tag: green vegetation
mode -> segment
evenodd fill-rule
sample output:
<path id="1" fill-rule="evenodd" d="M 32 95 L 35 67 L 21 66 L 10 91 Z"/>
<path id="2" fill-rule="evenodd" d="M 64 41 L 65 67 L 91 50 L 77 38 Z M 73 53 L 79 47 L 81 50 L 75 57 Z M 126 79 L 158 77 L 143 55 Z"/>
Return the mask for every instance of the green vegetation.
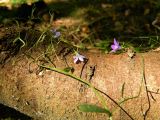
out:
<path id="1" fill-rule="evenodd" d="M 113 42 L 113 38 L 117 38 L 117 39 L 124 48 L 129 47 L 133 48 L 137 52 L 145 52 L 159 47 L 160 42 L 159 35 L 159 30 L 151 24 L 155 20 L 159 10 L 159 2 L 152 0 L 142 1 L 144 0 L 130 1 L 132 0 L 124 1 L 117 1 L 115 0 L 106 2 L 102 0 L 101 1 L 97 0 L 91 1 L 80 1 L 71 0 L 64 2 L 53 1 L 53 3 L 48 3 L 46 6 L 44 2 L 40 3 L 42 4 L 36 3 L 26 8 L 31 12 L 25 14 L 24 9 L 19 6 L 18 8 L 14 8 L 10 11 L 3 11 L 1 18 L 1 21 L 6 24 L 11 24 L 15 18 L 18 22 L 22 22 L 22 20 L 29 21 L 33 21 L 30 23 L 35 24 L 36 20 L 42 23 L 47 21 L 45 21 L 45 16 L 49 17 L 48 21 L 50 21 L 48 24 L 50 28 L 46 28 L 43 24 L 38 30 L 42 32 L 53 27 L 49 25 L 55 22 L 53 21 L 60 19 L 60 18 L 71 19 L 71 22 L 75 22 L 77 19 L 82 20 L 78 22 L 78 23 L 71 27 L 61 26 L 57 26 L 62 33 L 63 39 L 60 40 L 79 49 L 85 49 L 96 48 L 102 50 L 107 53 L 111 50 L 110 46 Z M 21 4 L 29 1 L 22 0 L 20 1 L 13 0 L 11 4 Z M 31 2 L 36 2 L 36 0 Z M 8 14 L 6 17 L 6 13 Z"/>

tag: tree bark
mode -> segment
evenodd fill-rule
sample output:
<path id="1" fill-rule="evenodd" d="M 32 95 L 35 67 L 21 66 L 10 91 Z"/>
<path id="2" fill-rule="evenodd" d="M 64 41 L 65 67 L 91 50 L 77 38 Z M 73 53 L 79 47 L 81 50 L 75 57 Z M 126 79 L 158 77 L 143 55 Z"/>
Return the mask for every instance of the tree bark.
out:
<path id="1" fill-rule="evenodd" d="M 36 119 L 49 120 L 104 120 L 108 118 L 108 115 L 104 114 L 92 113 L 88 113 L 80 112 L 77 108 L 78 104 L 84 103 L 95 104 L 102 107 L 101 103 L 90 88 L 76 80 L 72 78 L 62 74 L 50 70 L 44 69 L 41 71 L 36 62 L 32 62 L 34 60 L 24 55 L 20 54 L 8 61 L 1 69 L 0 74 L 0 103 L 11 107 Z M 160 85 L 160 52 L 137 53 L 133 58 L 129 58 L 127 54 L 123 53 L 118 55 L 88 52 L 87 53 L 82 53 L 88 58 L 88 62 L 84 66 L 84 63 L 74 64 L 73 61 L 73 54 L 68 55 L 65 59 L 53 58 L 56 68 L 63 69 L 67 67 L 67 65 L 72 66 L 74 70 L 73 74 L 79 77 L 82 74 L 81 78 L 88 81 L 97 88 L 104 92 L 118 103 L 122 100 L 122 98 L 126 100 L 121 105 L 127 112 L 130 115 L 136 120 L 141 120 L 145 119 L 150 120 L 156 120 L 160 119 L 160 95 L 159 91 Z M 107 96 L 103 95 L 106 100 L 106 103 L 109 109 L 112 111 L 114 120 L 128 120 L 132 119 L 111 100 Z M 93 77 L 90 80 L 90 73 L 93 66 L 95 69 Z M 46 63 L 46 66 L 54 67 L 53 64 Z M 38 53 L 33 53 L 33 56 L 38 56 Z M 125 99 L 129 97 L 131 99 Z M 83 65 L 84 69 L 82 71 Z"/>

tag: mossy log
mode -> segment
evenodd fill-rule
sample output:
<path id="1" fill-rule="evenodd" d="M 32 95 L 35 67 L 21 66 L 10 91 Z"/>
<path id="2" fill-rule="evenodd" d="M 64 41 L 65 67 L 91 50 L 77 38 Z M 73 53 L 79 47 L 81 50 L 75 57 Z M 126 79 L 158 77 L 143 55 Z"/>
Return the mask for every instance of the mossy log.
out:
<path id="1" fill-rule="evenodd" d="M 58 73 L 54 71 L 44 69 L 40 69 L 35 61 L 27 56 L 22 54 L 18 54 L 4 65 L 1 69 L 0 74 L 0 103 L 11 107 L 36 119 L 41 120 L 104 120 L 108 118 L 108 115 L 99 113 L 85 113 L 78 110 L 77 106 L 83 103 L 95 104 L 99 106 L 102 106 L 101 102 L 100 102 L 91 89 L 82 83 L 71 78 L 65 75 Z M 145 116 L 147 120 L 156 120 L 160 119 L 160 95 L 159 91 L 160 85 L 160 52 L 137 53 L 133 58 L 129 58 L 129 56 L 125 53 L 117 55 L 113 54 L 108 54 L 89 52 L 82 52 L 89 59 L 84 68 L 82 72 L 82 68 L 85 63 L 73 64 L 73 54 L 67 55 L 65 59 L 61 59 L 58 57 L 54 58 L 54 65 L 48 63 L 45 65 L 62 69 L 66 68 L 68 65 L 74 68 L 73 74 L 79 77 L 82 74 L 81 78 L 85 80 L 89 80 L 89 72 L 91 67 L 95 66 L 95 70 L 90 82 L 94 86 L 104 92 L 108 95 L 118 103 L 123 99 L 127 100 L 121 104 L 120 104 L 134 120 L 143 120 Z M 115 103 L 108 98 L 109 97 L 104 96 L 109 109 L 112 111 L 114 120 L 130 120 L 127 114 L 122 111 Z M 34 56 L 38 56 L 37 52 L 31 54 Z M 130 99 L 125 99 L 130 97 Z"/>

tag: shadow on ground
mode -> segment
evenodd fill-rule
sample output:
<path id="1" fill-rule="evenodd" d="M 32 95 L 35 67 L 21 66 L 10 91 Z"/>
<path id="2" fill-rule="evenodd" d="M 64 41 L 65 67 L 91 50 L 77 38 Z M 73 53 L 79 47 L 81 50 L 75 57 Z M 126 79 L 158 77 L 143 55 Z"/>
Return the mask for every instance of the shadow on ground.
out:
<path id="1" fill-rule="evenodd" d="M 30 117 L 15 110 L 9 107 L 5 106 L 1 104 L 0 105 L 0 120 L 31 120 L 31 117 Z"/>

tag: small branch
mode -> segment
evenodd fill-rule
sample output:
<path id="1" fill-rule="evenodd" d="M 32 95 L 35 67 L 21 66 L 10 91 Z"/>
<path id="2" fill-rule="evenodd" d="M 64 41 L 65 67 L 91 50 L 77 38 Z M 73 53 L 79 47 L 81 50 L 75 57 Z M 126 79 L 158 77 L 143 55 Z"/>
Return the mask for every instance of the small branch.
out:
<path id="1" fill-rule="evenodd" d="M 158 88 L 156 92 L 148 90 L 148 92 L 156 94 L 160 94 L 159 91 L 159 90 Z"/>
<path id="2" fill-rule="evenodd" d="M 152 94 L 160 94 L 159 91 L 159 90 L 158 88 L 156 92 L 148 90 L 148 91 L 150 94 L 153 100 L 156 101 L 156 100 L 153 96 Z"/>
<path id="3" fill-rule="evenodd" d="M 85 59 L 84 63 L 81 70 L 80 77 L 81 79 L 82 75 L 84 68 L 86 65 L 88 61 L 88 59 Z"/>
<path id="4" fill-rule="evenodd" d="M 143 78 L 145 86 L 146 93 L 148 102 L 148 107 L 146 111 L 145 111 L 143 115 L 144 119 L 145 120 L 146 120 L 146 118 L 151 106 L 150 98 L 149 97 L 149 93 L 147 85 L 147 83 L 145 75 L 145 71 L 144 58 L 142 56 L 143 68 Z"/>
<path id="5" fill-rule="evenodd" d="M 151 98 L 155 101 L 157 100 L 155 99 L 150 91 L 148 91 L 150 94 Z"/>

